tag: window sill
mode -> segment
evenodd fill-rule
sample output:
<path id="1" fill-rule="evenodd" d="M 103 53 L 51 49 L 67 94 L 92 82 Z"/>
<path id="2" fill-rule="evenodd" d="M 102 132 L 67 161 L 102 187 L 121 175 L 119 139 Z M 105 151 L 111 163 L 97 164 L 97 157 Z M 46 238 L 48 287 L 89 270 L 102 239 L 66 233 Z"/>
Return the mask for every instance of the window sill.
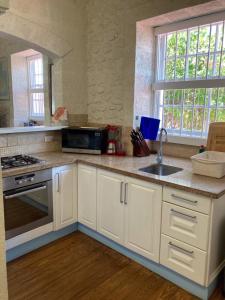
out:
<path id="1" fill-rule="evenodd" d="M 168 133 L 168 142 L 171 143 L 181 144 L 185 145 L 196 146 L 206 145 L 207 141 L 207 138 L 205 137 L 195 137 L 183 136 L 179 136 L 169 135 Z"/>

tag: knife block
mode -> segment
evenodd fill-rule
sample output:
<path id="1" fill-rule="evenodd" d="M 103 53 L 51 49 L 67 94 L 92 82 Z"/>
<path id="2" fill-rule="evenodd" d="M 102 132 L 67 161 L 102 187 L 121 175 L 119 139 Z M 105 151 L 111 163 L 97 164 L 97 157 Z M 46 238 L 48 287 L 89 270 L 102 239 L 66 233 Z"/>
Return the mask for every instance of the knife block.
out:
<path id="1" fill-rule="evenodd" d="M 139 157 L 143 157 L 151 155 L 150 154 L 150 150 L 146 142 L 145 141 L 141 141 L 141 142 L 137 144 L 138 143 L 133 144 L 133 156 Z"/>

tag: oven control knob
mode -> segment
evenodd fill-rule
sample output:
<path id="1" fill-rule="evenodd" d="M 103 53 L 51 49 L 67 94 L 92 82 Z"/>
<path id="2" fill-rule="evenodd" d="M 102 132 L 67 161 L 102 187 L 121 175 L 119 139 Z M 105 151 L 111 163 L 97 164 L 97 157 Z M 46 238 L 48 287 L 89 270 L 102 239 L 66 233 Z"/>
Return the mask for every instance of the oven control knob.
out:
<path id="1" fill-rule="evenodd" d="M 20 180 L 16 182 L 18 183 L 16 184 L 20 184 L 19 185 L 24 183 L 22 182 L 24 181 Z"/>
<path id="2" fill-rule="evenodd" d="M 32 176 L 29 180 L 30 182 L 34 181 L 34 178 Z"/>

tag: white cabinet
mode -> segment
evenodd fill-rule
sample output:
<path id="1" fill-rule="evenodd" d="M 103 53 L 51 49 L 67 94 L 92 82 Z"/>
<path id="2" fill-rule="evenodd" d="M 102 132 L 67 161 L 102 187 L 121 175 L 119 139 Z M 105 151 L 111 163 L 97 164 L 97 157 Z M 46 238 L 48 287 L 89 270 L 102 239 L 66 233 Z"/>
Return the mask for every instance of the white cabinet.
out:
<path id="1" fill-rule="evenodd" d="M 160 234 L 161 216 L 162 187 L 157 185 L 130 178 L 111 172 L 99 170 L 97 179 L 98 183 L 97 194 L 97 216 L 97 229 L 100 233 L 113 240 L 142 255 L 155 261 L 159 261 Z"/>
<path id="2" fill-rule="evenodd" d="M 202 285 L 206 284 L 205 283 L 205 275 L 207 259 L 207 253 L 199 249 L 165 235 L 162 235 L 161 240 L 160 262 L 165 266 L 182 275 Z"/>
<path id="3" fill-rule="evenodd" d="M 163 203 L 162 218 L 163 221 L 162 226 L 162 233 L 189 244 L 193 246 L 197 247 L 203 250 L 207 250 L 208 244 L 209 222 L 209 216 L 201 213 L 172 204 L 165 202 Z"/>
<path id="4" fill-rule="evenodd" d="M 77 167 L 73 164 L 59 167 L 53 169 L 53 195 L 54 217 L 54 226 L 55 230 L 57 230 L 67 226 L 77 221 L 77 173 L 76 175 Z"/>
<path id="5" fill-rule="evenodd" d="M 83 224 L 94 230 L 96 230 L 96 184 L 97 186 L 96 177 L 96 168 L 94 167 L 89 166 L 81 164 L 79 164 L 78 167 L 78 221 Z"/>
<path id="6" fill-rule="evenodd" d="M 127 183 L 125 185 L 126 190 L 125 191 L 124 203 L 125 215 L 125 246 L 130 249 L 154 261 L 159 261 L 160 234 L 161 216 L 162 190 L 161 186 L 138 180 L 130 178 L 126 178 Z"/>
<path id="7" fill-rule="evenodd" d="M 114 173 L 98 169 L 97 200 L 97 205 L 98 209 L 97 211 L 98 215 L 97 222 L 97 228 L 98 232 L 115 241 L 121 244 L 123 243 L 124 227 L 124 214 L 123 207 L 123 190 L 124 176 Z"/>

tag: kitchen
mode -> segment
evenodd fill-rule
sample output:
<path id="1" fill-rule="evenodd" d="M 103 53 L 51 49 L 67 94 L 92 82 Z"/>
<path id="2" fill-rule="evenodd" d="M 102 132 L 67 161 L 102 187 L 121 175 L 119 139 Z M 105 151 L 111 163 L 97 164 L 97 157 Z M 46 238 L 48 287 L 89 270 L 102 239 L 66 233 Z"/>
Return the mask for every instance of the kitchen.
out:
<path id="1" fill-rule="evenodd" d="M 1 8 L 6 10 L 0 17 L 0 55 L 9 62 L 8 94 L 2 95 L 0 90 L 0 114 L 4 124 L 0 130 L 0 152 L 2 159 L 2 186 L 5 200 L 0 202 L 0 299 L 11 299 L 117 299 L 156 299 L 165 298 L 190 299 L 203 298 L 223 299 L 221 286 L 217 287 L 217 278 L 224 268 L 223 239 L 224 201 L 225 179 L 210 178 L 210 167 L 203 170 L 204 175 L 195 175 L 190 158 L 198 153 L 201 145 L 221 152 L 224 129 L 221 124 L 224 120 L 224 50 L 223 35 L 225 2 L 221 1 L 161 1 L 162 5 L 153 1 L 136 0 L 118 1 L 38 1 L 11 0 L 0 3 Z M 159 129 L 165 127 L 167 134 L 159 130 L 159 140 L 161 132 L 161 145 L 148 135 L 150 131 L 144 129 L 143 116 L 160 119 Z M 77 148 L 83 149 L 109 151 L 105 155 L 75 153 Z M 191 53 L 182 44 L 185 39 L 185 31 L 197 37 L 203 34 L 202 39 L 188 39 Z M 95 130 L 93 139 L 93 127 L 104 127 L 108 125 L 108 142 L 106 150 L 104 132 Z M 172 47 L 176 47 L 175 62 L 180 65 L 174 69 L 166 67 L 173 59 Z M 28 72 L 18 71 L 17 65 L 28 64 Z M 14 201 L 15 194 L 22 200 L 20 208 Z M 161 46 L 155 53 L 154 44 L 157 37 Z M 161 162 L 159 169 L 144 169 Z M 27 96 L 20 97 L 26 82 Z M 168 70 L 159 74 L 155 81 L 155 70 Z M 81 126 L 81 132 L 77 129 L 69 132 L 73 126 Z M 6 259 L 8 271 L 8 293 L 6 275 Z M 137 129 L 141 126 L 145 141 Z M 214 128 L 208 132 L 208 127 L 212 121 Z M 12 211 L 9 205 L 16 205 L 16 211 Z M 194 96 L 188 91 L 192 88 L 196 91 Z M 190 41 L 196 41 L 196 51 Z M 119 142 L 113 137 L 116 130 Z M 170 167 L 180 168 L 175 173 Z M 98 146 L 99 139 L 105 147 Z M 2 58 L 0 66 L 5 66 Z M 216 143 L 215 136 L 221 140 Z M 93 142 L 87 146 L 89 139 Z"/>

